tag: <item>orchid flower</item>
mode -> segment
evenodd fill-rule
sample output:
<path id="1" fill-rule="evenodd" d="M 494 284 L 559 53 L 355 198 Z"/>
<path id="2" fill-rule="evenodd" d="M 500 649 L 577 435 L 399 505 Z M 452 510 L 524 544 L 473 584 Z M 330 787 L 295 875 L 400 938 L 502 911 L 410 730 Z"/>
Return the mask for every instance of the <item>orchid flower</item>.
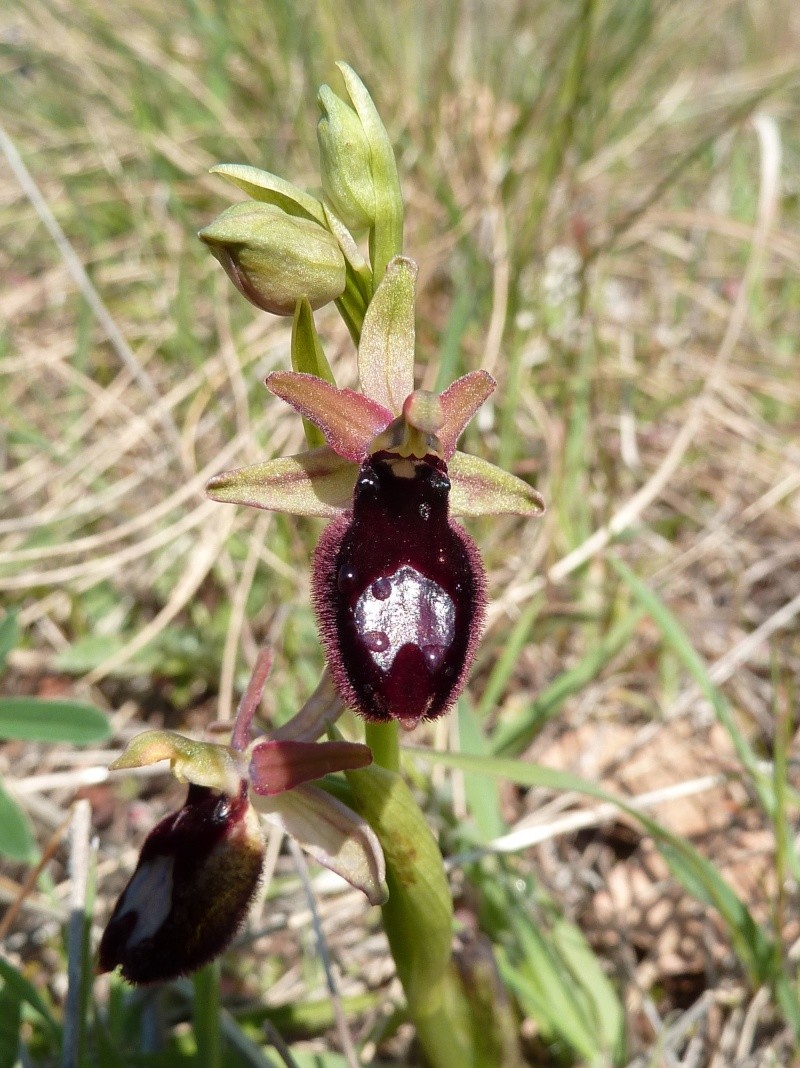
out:
<path id="1" fill-rule="evenodd" d="M 457 439 L 496 384 L 485 370 L 465 374 L 440 395 L 414 389 L 414 296 L 416 264 L 400 256 L 393 259 L 367 310 L 360 339 L 358 361 L 361 392 L 339 388 L 313 375 L 279 371 L 268 376 L 266 386 L 322 431 L 326 446 L 218 475 L 207 484 L 213 500 L 330 519 L 314 554 L 312 586 L 314 603 L 330 671 L 342 700 L 370 721 L 398 720 L 406 729 L 444 714 L 458 697 L 474 655 L 484 618 L 485 576 L 477 546 L 451 515 L 542 514 L 543 498 L 528 484 L 482 459 L 456 451 Z"/>
<path id="2" fill-rule="evenodd" d="M 311 781 L 333 772 L 364 767 L 373 760 L 368 746 L 344 741 L 314 741 L 343 710 L 327 675 L 298 715 L 269 738 L 250 741 L 250 731 L 271 664 L 266 650 L 259 656 L 250 682 L 240 704 L 229 745 L 193 740 L 171 731 L 152 730 L 137 736 L 111 767 L 118 770 L 139 767 L 167 759 L 175 776 L 190 784 L 185 806 L 161 821 L 146 837 L 135 872 L 116 904 L 98 949 L 101 972 L 120 967 L 124 979 L 137 984 L 168 979 L 197 969 L 221 953 L 239 929 L 259 888 L 265 846 L 258 815 L 296 839 L 300 846 L 360 890 L 372 904 L 382 904 L 387 896 L 383 853 L 376 836 L 363 818 Z"/>

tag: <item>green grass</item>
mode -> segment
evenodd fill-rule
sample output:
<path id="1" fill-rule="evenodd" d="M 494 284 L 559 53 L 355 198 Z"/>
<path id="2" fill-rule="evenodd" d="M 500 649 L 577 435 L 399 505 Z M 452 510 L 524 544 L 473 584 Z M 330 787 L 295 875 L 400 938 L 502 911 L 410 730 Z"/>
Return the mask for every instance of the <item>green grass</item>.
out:
<path id="1" fill-rule="evenodd" d="M 465 448 L 510 466 L 544 493 L 550 511 L 539 523 L 484 519 L 471 524 L 487 565 L 492 603 L 476 669 L 453 723 L 418 730 L 413 744 L 444 751 L 440 766 L 406 757 L 408 775 L 449 860 L 460 933 L 494 948 L 498 1002 L 521 1035 L 525 1064 L 643 1064 L 696 1047 L 707 1064 L 725 1041 L 747 1041 L 754 1063 L 792 1063 L 800 1027 L 795 956 L 798 861 L 792 835 L 799 790 L 792 756 L 797 665 L 797 453 L 800 226 L 800 46 L 791 1 L 707 5 L 615 0 L 490 4 L 132 2 L 123 10 L 91 0 L 23 0 L 2 17 L 2 124 L 125 342 L 120 347 L 88 305 L 17 175 L 2 168 L 0 386 L 0 600 L 20 621 L 22 644 L 9 651 L 4 694 L 77 700 L 107 708 L 117 744 L 144 724 L 201 729 L 240 694 L 259 644 L 271 643 L 276 661 L 266 709 L 280 723 L 308 696 L 323 663 L 308 602 L 308 564 L 321 524 L 204 503 L 202 485 L 213 472 L 303 448 L 302 423 L 264 390 L 264 374 L 289 365 L 291 322 L 256 313 L 230 286 L 194 234 L 229 202 L 230 187 L 206 172 L 217 161 L 257 164 L 316 192 L 315 91 L 343 58 L 364 76 L 394 142 L 406 204 L 406 251 L 420 263 L 417 334 L 420 383 L 438 389 L 463 372 L 486 365 L 499 381 L 494 401 L 466 433 Z M 83 1029 L 86 1065 L 283 1064 L 263 1019 L 279 1029 L 298 1064 L 343 1065 L 319 960 L 301 922 L 305 901 L 289 858 L 280 856 L 265 907 L 215 975 L 155 992 L 133 992 L 115 980 L 95 979 Z M 107 764 L 108 752 L 28 742 L 0 747 L 0 773 L 12 799 L 26 808 L 46 865 L 29 886 L 22 864 L 3 874 L 3 901 L 22 900 L 5 939 L 0 994 L 0 1064 L 60 1064 L 65 1024 L 67 845 L 50 841 L 89 768 Z M 392 961 L 367 909 L 322 885 L 324 929 L 340 972 L 349 1029 L 376 1064 L 417 1064 L 390 978 Z M 736 344 L 677 464 L 648 506 L 574 565 L 561 562 L 614 518 L 661 467 L 715 365 L 752 252 L 765 152 L 750 119 L 758 112 L 776 121 L 782 160 L 778 202 Z M 92 945 L 135 859 L 134 845 L 178 795 L 148 781 L 91 787 L 100 838 Z M 314 316 L 337 382 L 355 383 L 353 343 L 330 308 Z M 542 824 L 540 842 L 496 855 L 491 847 L 523 825 Z M 676 906 L 662 932 L 647 924 L 651 893 Z M 636 807 L 637 795 L 666 790 L 654 812 Z M 665 859 L 648 883 L 652 842 Z M 50 771 L 65 775 L 58 787 L 35 784 Z M 674 791 L 697 789 L 691 812 Z M 770 992 L 747 1017 L 760 983 Z"/>

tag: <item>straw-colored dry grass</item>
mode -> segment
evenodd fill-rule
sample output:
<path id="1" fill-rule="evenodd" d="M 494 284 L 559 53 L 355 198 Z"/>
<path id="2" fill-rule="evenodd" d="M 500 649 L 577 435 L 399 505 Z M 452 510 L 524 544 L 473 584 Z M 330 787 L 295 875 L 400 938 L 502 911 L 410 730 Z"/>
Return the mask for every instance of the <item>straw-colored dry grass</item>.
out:
<path id="1" fill-rule="evenodd" d="M 395 141 L 407 204 L 407 250 L 420 264 L 418 324 L 421 385 L 430 386 L 482 365 L 500 380 L 496 402 L 469 432 L 470 447 L 532 479 L 551 505 L 544 521 L 474 523 L 489 570 L 493 606 L 470 692 L 489 743 L 531 710 L 534 699 L 630 622 L 627 634 L 534 723 L 519 756 L 572 771 L 631 796 L 664 789 L 654 814 L 712 860 L 766 928 L 777 928 L 792 971 L 798 939 L 796 884 L 776 859 L 776 837 L 726 732 L 669 644 L 607 560 L 617 555 L 655 590 L 685 631 L 760 759 L 770 762 L 782 720 L 794 740 L 800 618 L 800 301 L 800 10 L 794 2 L 403 4 L 170 5 L 141 0 L 118 9 L 88 0 L 24 0 L 0 13 L 3 144 L 27 169 L 0 162 L 1 375 L 0 582 L 4 607 L 18 609 L 25 636 L 1 684 L 6 691 L 86 696 L 109 711 L 118 744 L 145 723 L 196 728 L 229 715 L 260 643 L 273 645 L 276 665 L 265 713 L 284 719 L 310 691 L 322 663 L 308 601 L 308 563 L 318 525 L 207 503 L 202 486 L 215 471 L 302 448 L 301 422 L 262 388 L 266 372 L 287 365 L 289 325 L 247 307 L 193 236 L 229 196 L 206 171 L 217 159 L 256 163 L 308 186 L 315 182 L 314 90 L 342 56 L 365 76 Z M 715 914 L 676 886 L 651 842 L 623 818 L 568 815 L 587 807 L 577 796 L 500 787 L 504 832 L 528 826 L 531 844 L 501 863 L 453 864 L 454 889 L 467 930 L 486 920 L 486 887 L 501 869 L 537 888 L 530 901 L 576 920 L 614 979 L 628 1015 L 628 1059 L 639 1066 L 793 1064 L 794 1036 L 768 993 L 752 989 Z M 0 754 L 5 783 L 26 805 L 44 845 L 80 793 L 91 798 L 98 835 L 98 929 L 149 825 L 181 796 L 165 779 L 100 783 L 110 753 L 9 745 Z M 266 904 L 229 960 L 229 997 L 277 1005 L 327 998 L 292 857 L 279 855 Z M 322 878 L 318 885 L 323 930 L 336 960 L 352 1033 L 366 1044 L 398 994 L 385 941 L 361 901 Z M 64 997 L 65 846 L 61 844 L 7 933 L 6 952 L 58 1006 Z M 474 815 L 461 773 L 439 770 L 416 783 L 449 855 L 467 852 Z M 355 358 L 345 329 L 328 308 L 316 320 L 339 381 L 353 383 Z M 567 1045 L 545 1046 L 529 1015 L 520 1021 L 529 1063 L 571 1063 Z M 414 743 L 459 746 L 455 719 L 419 731 Z M 8 866 L 0 879 L 4 902 L 19 897 L 26 871 Z M 337 1049 L 336 1032 L 324 1009 L 314 1048 Z M 404 1026 L 382 1053 L 408 1064 Z M 50 212 L 69 253 L 47 231 Z M 513 636 L 519 653 L 502 661 Z"/>

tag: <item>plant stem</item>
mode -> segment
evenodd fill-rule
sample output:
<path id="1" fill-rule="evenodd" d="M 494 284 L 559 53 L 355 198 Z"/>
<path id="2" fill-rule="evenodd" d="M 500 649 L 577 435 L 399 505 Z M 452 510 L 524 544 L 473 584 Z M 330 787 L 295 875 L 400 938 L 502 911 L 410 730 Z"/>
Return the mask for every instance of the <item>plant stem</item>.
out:
<path id="1" fill-rule="evenodd" d="M 197 1064 L 203 1068 L 222 1068 L 222 1045 L 220 1023 L 220 969 L 217 961 L 203 968 L 193 976 L 194 994 L 194 1007 L 193 1022 L 197 1052 Z"/>
<path id="2" fill-rule="evenodd" d="M 390 771 L 399 772 L 400 766 L 399 735 L 397 722 L 381 723 L 372 723 L 366 722 L 366 743 L 372 750 L 374 762 Z"/>

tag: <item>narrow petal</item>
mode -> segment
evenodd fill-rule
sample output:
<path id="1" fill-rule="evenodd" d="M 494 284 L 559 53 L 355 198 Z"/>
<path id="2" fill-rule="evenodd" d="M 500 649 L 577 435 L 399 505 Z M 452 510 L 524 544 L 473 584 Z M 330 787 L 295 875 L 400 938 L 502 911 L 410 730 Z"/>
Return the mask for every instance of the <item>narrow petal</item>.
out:
<path id="1" fill-rule="evenodd" d="M 234 750 L 241 751 L 247 749 L 252 722 L 262 699 L 264 688 L 272 666 L 272 655 L 270 647 L 264 647 L 259 653 L 250 679 L 238 706 L 231 738 L 231 746 Z"/>
<path id="2" fill-rule="evenodd" d="M 479 408 L 496 388 L 496 382 L 486 371 L 480 370 L 466 374 L 452 383 L 440 398 L 444 416 L 444 424 L 437 433 L 442 447 L 445 460 L 449 460 L 454 454 L 458 439 Z"/>
<path id="3" fill-rule="evenodd" d="M 344 706 L 335 688 L 329 672 L 326 668 L 316 689 L 303 706 L 289 721 L 271 732 L 272 739 L 286 739 L 313 742 L 324 733 L 328 726 L 337 720 L 344 710 Z"/>
<path id="4" fill-rule="evenodd" d="M 283 457 L 248 467 L 221 473 L 210 480 L 206 488 L 208 496 L 223 503 L 242 504 L 264 509 L 304 515 L 332 518 L 346 510 L 351 500 L 359 467 L 339 457 L 329 448 L 325 447 L 290 457 Z"/>
<path id="5" fill-rule="evenodd" d="M 271 739 L 257 744 L 252 750 L 250 768 L 250 783 L 257 794 L 264 796 L 275 796 L 300 785 L 338 771 L 355 769 L 367 766 L 372 762 L 372 753 L 367 745 L 342 741 L 310 742 Z"/>
<path id="6" fill-rule="evenodd" d="M 320 863 L 337 873 L 353 886 L 365 893 L 371 904 L 380 905 L 388 899 L 384 857 L 379 841 L 367 822 L 344 804 L 317 786 L 304 785 L 273 798 L 253 797 L 253 806 L 271 823 L 293 837 L 304 850 Z"/>
<path id="7" fill-rule="evenodd" d="M 272 373 L 266 380 L 268 389 L 321 429 L 328 444 L 335 453 L 349 461 L 361 463 L 366 456 L 371 442 L 394 418 L 390 411 L 367 397 L 348 389 L 340 389 L 313 375 L 286 371 Z"/>
<path id="8" fill-rule="evenodd" d="M 415 345 L 414 298 L 417 267 L 412 260 L 398 256 L 390 261 L 385 276 L 376 291 L 366 313 L 360 340 L 358 359 L 361 388 L 364 394 L 395 414 L 399 414 L 406 397 L 413 391 L 414 349 Z"/>
<path id="9" fill-rule="evenodd" d="M 497 515 L 505 513 L 533 517 L 543 514 L 545 507 L 543 499 L 539 493 L 519 478 L 484 460 L 472 455 L 456 452 L 448 463 L 448 471 L 451 481 L 450 505 L 452 514 L 464 516 Z"/>

